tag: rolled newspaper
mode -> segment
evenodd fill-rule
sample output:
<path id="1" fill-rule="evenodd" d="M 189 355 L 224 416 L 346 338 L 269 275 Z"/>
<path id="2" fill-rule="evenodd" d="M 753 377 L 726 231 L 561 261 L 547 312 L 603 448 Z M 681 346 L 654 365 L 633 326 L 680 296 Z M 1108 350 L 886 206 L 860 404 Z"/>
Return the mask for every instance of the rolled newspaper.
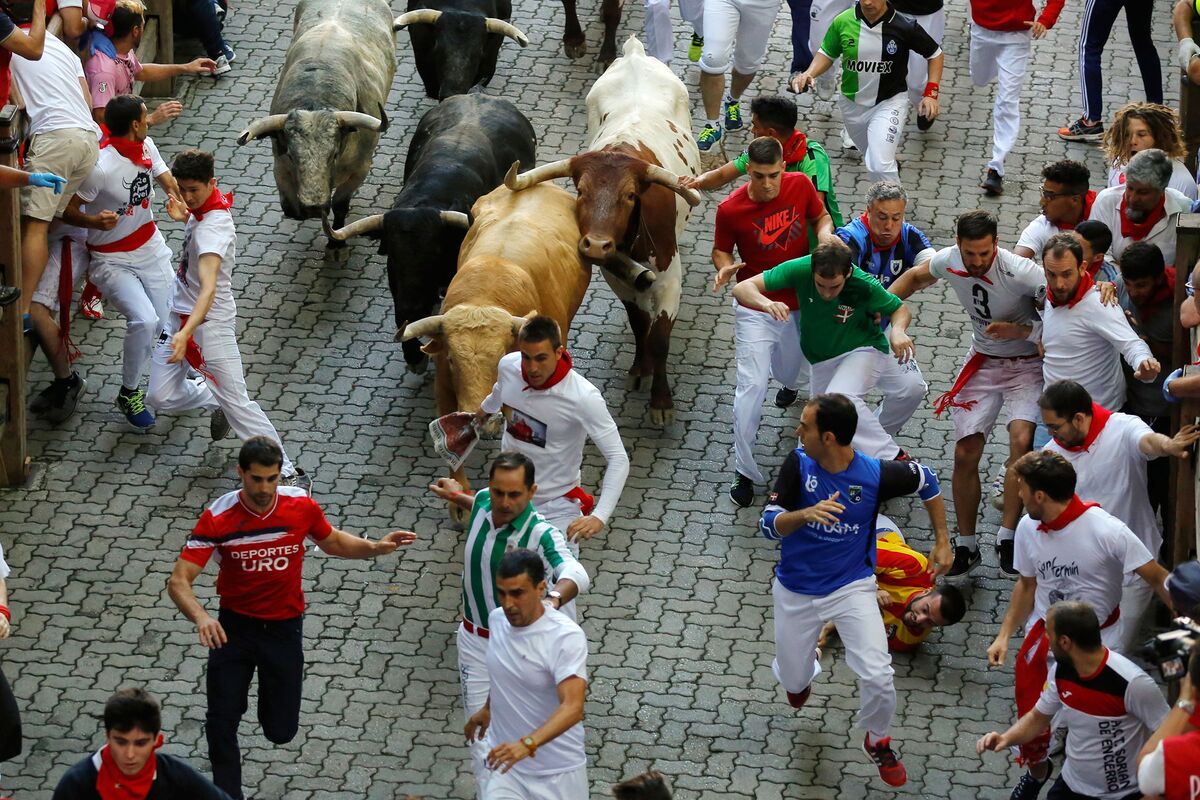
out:
<path id="1" fill-rule="evenodd" d="M 428 425 L 435 450 L 448 464 L 453 471 L 459 470 L 479 440 L 479 432 L 475 422 L 475 415 L 468 412 L 456 412 L 437 418 Z"/>

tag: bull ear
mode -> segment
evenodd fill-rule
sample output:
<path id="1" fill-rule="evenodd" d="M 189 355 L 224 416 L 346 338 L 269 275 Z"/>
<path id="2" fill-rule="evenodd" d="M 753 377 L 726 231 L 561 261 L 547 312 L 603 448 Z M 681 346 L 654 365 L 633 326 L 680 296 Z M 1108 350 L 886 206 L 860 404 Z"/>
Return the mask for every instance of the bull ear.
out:
<path id="1" fill-rule="evenodd" d="M 420 348 L 423 353 L 430 356 L 437 356 L 445 351 L 443 339 L 439 336 L 435 336 L 426 344 Z"/>

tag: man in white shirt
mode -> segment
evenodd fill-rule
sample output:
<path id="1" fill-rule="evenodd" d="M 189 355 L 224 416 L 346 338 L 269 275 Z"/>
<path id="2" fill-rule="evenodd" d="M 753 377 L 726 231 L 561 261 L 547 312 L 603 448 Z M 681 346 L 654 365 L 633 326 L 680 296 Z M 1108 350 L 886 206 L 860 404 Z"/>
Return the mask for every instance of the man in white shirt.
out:
<path id="1" fill-rule="evenodd" d="M 1031 259 L 1039 256 L 1050 236 L 1059 233 L 1072 231 L 1080 222 L 1088 219 L 1097 193 L 1089 188 L 1090 180 L 1090 171 L 1083 163 L 1066 159 L 1044 165 L 1041 173 L 1043 180 L 1039 201 L 1041 212 L 1023 231 L 1014 250 L 1017 255 Z"/>
<path id="2" fill-rule="evenodd" d="M 1092 291 L 1094 282 L 1086 267 L 1083 251 L 1077 239 L 1072 234 L 1057 234 L 1048 240 L 1043 252 L 1043 264 L 1049 300 L 1043 312 L 1041 336 L 1043 351 L 1043 377 L 1046 385 L 1063 380 L 1074 380 L 1084 387 L 1096 403 L 1107 409 L 1120 410 L 1125 404 L 1127 388 L 1120 361 L 1123 357 L 1138 381 L 1152 382 L 1161 370 L 1147 343 L 1134 332 L 1121 308 L 1102 304 L 1099 293 Z"/>
<path id="3" fill-rule="evenodd" d="M 168 194 L 178 197 L 178 188 L 152 140 L 148 139 L 147 107 L 139 96 L 127 95 L 113 99 L 105 109 L 105 122 L 109 132 L 94 169 L 76 193 L 86 213 L 113 209 L 119 218 L 111 230 L 89 229 L 87 247 L 91 254 L 90 279 L 126 318 L 121 388 L 115 403 L 133 429 L 143 433 L 154 425 L 154 417 L 145 405 L 145 393 L 140 384 L 150 360 L 154 342 L 166 322 L 172 282 L 172 254 L 154 220 L 152 176 Z M 68 222 L 80 219 L 73 209 L 68 212 Z"/>
<path id="4" fill-rule="evenodd" d="M 1111 260 L 1119 263 L 1124 250 L 1132 241 L 1143 241 L 1158 246 L 1167 264 L 1174 264 L 1176 249 L 1176 227 L 1179 214 L 1190 212 L 1192 201 L 1182 193 L 1169 187 L 1174 168 L 1171 160 L 1162 150 L 1151 148 L 1138 153 L 1128 162 L 1125 185 L 1105 189 L 1096 196 L 1089 218 L 1103 221 L 1112 232 L 1113 242 L 1108 254 Z"/>
<path id="5" fill-rule="evenodd" d="M 1047 684 L 1036 704 L 1003 734 L 993 731 L 980 738 L 975 748 L 979 754 L 989 750 L 999 752 L 1013 746 L 1025 744 L 1048 731 L 1055 716 L 1069 731 L 1062 771 L 1049 794 L 1051 800 L 1081 799 L 1096 800 L 1123 800 L 1131 796 L 1140 797 L 1135 762 L 1140 747 L 1168 714 L 1168 706 L 1154 680 L 1133 662 L 1103 646 L 1097 612 L 1084 602 L 1059 601 L 1048 610 L 1045 622 L 1046 635 L 1055 663 L 1049 668 Z"/>
<path id="6" fill-rule="evenodd" d="M 554 526 L 565 533 L 577 554 L 579 539 L 588 539 L 604 528 L 615 509 L 629 473 L 629 460 L 618 430 L 599 390 L 573 368 L 571 358 L 562 343 L 558 322 L 547 316 L 534 316 L 523 325 L 517 337 L 518 351 L 504 356 L 498 364 L 496 382 L 490 394 L 481 402 L 480 421 L 506 407 L 510 409 L 500 449 L 523 453 L 533 461 L 539 478 L 538 511 Z M 580 485 L 584 442 L 590 437 L 607 461 L 599 499 L 593 498 Z"/>
<path id="7" fill-rule="evenodd" d="M 73 195 L 89 175 L 97 162 L 99 130 L 91 116 L 89 95 L 81 62 L 76 54 L 53 34 L 46 32 L 44 48 L 40 59 L 30 60 L 14 51 L 10 68 L 15 85 L 24 102 L 29 121 L 29 142 L 25 167 L 29 172 L 46 172 L 61 176 L 67 180 L 63 193 L 57 195 L 53 188 L 30 186 L 21 189 L 22 239 L 22 286 L 37 287 L 48 258 L 48 231 L 51 222 L 64 213 Z M 19 303 L 22 314 L 29 314 L 32 290 L 23 293 Z"/>
<path id="8" fill-rule="evenodd" d="M 581 628 L 562 613 L 542 603 L 546 584 L 542 557 L 527 549 L 514 549 L 502 556 L 496 572 L 496 586 L 501 605 L 490 613 L 487 658 L 490 689 L 486 704 L 469 719 L 464 729 L 469 742 L 485 736 L 491 748 L 486 759 L 492 771 L 483 790 L 483 800 L 589 800 L 582 720 L 587 686 L 587 640 Z"/>
<path id="9" fill-rule="evenodd" d="M 1168 573 L 1127 526 L 1094 503 L 1085 503 L 1076 493 L 1076 474 L 1070 463 L 1057 453 L 1043 450 L 1025 454 L 1013 465 L 1019 496 L 1027 511 L 1016 528 L 1014 564 L 1020 575 L 1014 586 L 1003 622 L 987 653 L 990 667 L 997 668 L 1004 664 L 1011 635 L 1023 624 L 1026 632 L 1015 665 L 1015 698 L 1019 718 L 1035 707 L 1047 679 L 1052 656 L 1043 621 L 1050 606 L 1064 599 L 1090 603 L 1101 623 L 1101 635 L 1105 645 L 1115 650 L 1118 644 L 1120 605 L 1125 573 L 1136 572 L 1169 607 L 1171 602 L 1164 585 Z M 1048 758 L 1049 730 L 1020 745 L 1021 756 L 1029 769 L 1013 794 L 1018 797 L 1034 797 L 1051 775 Z"/>
<path id="10" fill-rule="evenodd" d="M 949 282 L 972 323 L 972 342 L 954 385 L 936 401 L 935 415 L 949 408 L 955 429 L 953 494 L 959 532 L 956 542 L 954 563 L 947 577 L 965 575 L 982 562 L 975 534 L 982 490 L 979 471 L 985 441 L 1004 407 L 1008 405 L 1009 464 L 1031 449 L 1037 416 L 1037 400 L 1042 390 L 1042 370 L 1036 342 L 1041 328 L 1036 311 L 1046 292 L 1044 273 L 1035 263 L 998 246 L 998 220 L 991 212 L 977 210 L 963 213 L 956 222 L 956 246 L 941 249 L 931 260 L 903 273 L 888 289 L 903 299 L 943 279 Z M 1012 547 L 1011 532 L 996 542 L 1002 567 L 1010 570 Z M 893 322 L 892 327 L 906 327 L 905 321 Z"/>

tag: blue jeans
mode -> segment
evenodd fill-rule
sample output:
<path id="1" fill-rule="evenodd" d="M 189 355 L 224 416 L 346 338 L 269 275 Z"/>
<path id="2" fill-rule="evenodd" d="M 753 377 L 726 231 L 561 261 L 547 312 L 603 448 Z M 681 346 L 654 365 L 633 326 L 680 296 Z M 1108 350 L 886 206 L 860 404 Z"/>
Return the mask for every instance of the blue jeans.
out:
<path id="1" fill-rule="evenodd" d="M 1124 9 L 1130 39 L 1141 75 L 1147 102 L 1162 104 L 1163 100 L 1161 64 L 1152 38 L 1151 17 L 1155 0 L 1087 0 L 1079 43 L 1079 56 L 1081 80 L 1084 103 L 1083 115 L 1090 121 L 1103 120 L 1103 81 L 1101 71 L 1101 58 L 1119 12 Z"/>
<path id="2" fill-rule="evenodd" d="M 795 73 L 807 69 L 811 63 L 813 55 L 809 48 L 810 25 L 811 27 L 810 10 L 813 0 L 787 0 L 791 15 L 791 38 L 793 54 L 789 73 Z"/>
<path id="3" fill-rule="evenodd" d="M 187 34 L 199 39 L 208 57 L 215 60 L 226 53 L 226 46 L 222 34 L 222 26 L 216 15 L 216 11 L 212 0 L 178 0 L 175 7 L 177 12 L 182 12 L 184 24 L 181 29 Z"/>

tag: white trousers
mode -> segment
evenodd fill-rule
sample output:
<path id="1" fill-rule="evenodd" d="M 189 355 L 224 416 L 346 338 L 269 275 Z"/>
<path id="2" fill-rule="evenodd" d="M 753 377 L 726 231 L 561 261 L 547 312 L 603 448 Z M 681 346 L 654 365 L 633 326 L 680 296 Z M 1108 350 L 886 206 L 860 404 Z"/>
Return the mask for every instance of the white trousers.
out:
<path id="1" fill-rule="evenodd" d="M 820 668 L 815 659 L 817 640 L 825 623 L 833 622 L 844 645 L 846 662 L 859 677 L 860 707 L 856 720 L 858 727 L 869 733 L 873 739 L 886 737 L 896 708 L 896 696 L 893 679 L 894 672 L 887 646 L 887 638 L 876 598 L 877 583 L 873 575 L 846 585 L 826 596 L 805 595 L 790 591 L 777 580 L 773 582 L 775 657 L 772 670 L 787 692 L 798 693 L 809 687 Z"/>
<path id="2" fill-rule="evenodd" d="M 487 652 L 488 640 L 466 630 L 460 622 L 457 634 L 457 651 L 464 724 L 487 703 L 490 690 L 490 681 L 487 668 Z M 481 800 L 487 796 L 485 791 L 492 772 L 487 766 L 486 759 L 489 749 L 485 738 L 472 741 L 469 747 L 476 784 L 476 799 Z"/>
<path id="3" fill-rule="evenodd" d="M 734 301 L 737 378 L 733 407 L 735 469 L 755 483 L 762 484 L 767 482 L 755 461 L 753 451 L 762 414 L 762 407 L 768 391 L 769 378 L 773 377 L 786 388 L 795 390 L 801 377 L 809 375 L 810 367 L 801 350 L 798 331 L 798 314 L 793 312 L 789 321 L 780 322 L 766 313 L 747 308 Z"/>
<path id="4" fill-rule="evenodd" d="M 731 58 L 734 71 L 744 75 L 753 75 L 764 61 L 771 31 L 783 0 L 704 0 L 703 15 L 705 31 L 705 41 L 699 65 L 702 72 L 709 74 L 723 74 L 729 69 Z"/>
<path id="5" fill-rule="evenodd" d="M 282 476 L 295 474 L 295 466 L 289 458 L 276 430 L 259 405 L 249 398 L 233 323 L 206 321 L 195 330 L 193 337 L 204 357 L 204 368 L 214 379 L 188 379 L 189 365 L 186 360 L 174 364 L 168 363 L 172 353 L 171 340 L 180 327 L 180 315 L 170 311 L 154 352 L 146 401 L 158 413 L 178 412 L 201 408 L 209 410 L 222 409 L 234 434 L 242 441 L 257 435 L 267 436 L 278 444 L 283 452 Z"/>
<path id="6" fill-rule="evenodd" d="M 1125 576 L 1120 607 L 1120 618 L 1114 627 L 1118 628 L 1118 652 L 1124 655 L 1133 654 L 1140 643 L 1138 639 L 1141 631 L 1141 624 L 1154 598 L 1153 588 L 1136 573 L 1129 573 Z"/>
<path id="7" fill-rule="evenodd" d="M 893 426 L 905 408 L 914 408 L 913 398 L 916 394 L 923 398 L 927 388 L 916 362 L 901 364 L 892 356 L 870 347 L 864 347 L 813 365 L 812 394 L 837 393 L 845 395 L 854 403 L 858 412 L 858 423 L 852 446 L 868 455 L 882 459 L 893 459 L 901 450 L 885 427 L 884 421 Z M 888 411 L 882 420 L 864 402 L 865 395 L 876 385 L 885 396 L 880 411 Z M 886 408 L 890 402 L 899 403 L 893 408 Z"/>
<path id="8" fill-rule="evenodd" d="M 903 92 L 873 106 L 859 105 L 839 92 L 837 99 L 845 127 L 856 147 L 863 154 L 864 162 L 871 182 L 883 180 L 900 183 L 896 154 L 908 111 L 908 99 Z"/>
<path id="9" fill-rule="evenodd" d="M 494 772 L 489 780 L 484 800 L 589 800 L 589 794 L 586 767 L 581 767 L 574 770 L 550 775 L 523 775 L 514 769 L 506 773 Z"/>
<path id="10" fill-rule="evenodd" d="M 834 18 L 842 12 L 851 8 L 853 4 L 852 0 L 813 0 L 809 11 L 810 19 L 809 46 L 811 52 L 815 55 L 820 47 L 827 32 Z M 835 63 L 828 74 L 832 74 L 837 68 Z"/>
<path id="11" fill-rule="evenodd" d="M 580 543 L 567 538 L 567 531 L 572 521 L 582 516 L 581 508 L 576 501 L 565 496 L 561 496 L 544 502 L 538 502 L 535 497 L 535 508 L 547 521 L 561 532 L 575 558 L 579 560 L 580 552 Z M 558 608 L 560 612 L 566 615 L 573 621 L 578 622 L 578 607 L 574 599 Z"/>
<path id="12" fill-rule="evenodd" d="M 101 291 L 108 303 L 119 311 L 127 319 L 123 350 L 122 381 L 124 387 L 134 390 L 138 387 L 150 361 L 155 341 L 166 321 L 173 279 L 171 251 L 160 238 L 158 247 L 148 246 L 146 255 L 134 264 L 117 263 L 102 253 L 92 253 L 89 273 L 91 280 Z"/>
<path id="13" fill-rule="evenodd" d="M 982 87 L 994 81 L 998 82 L 993 109 L 993 142 L 992 157 L 987 167 L 1004 176 L 1004 160 L 1015 144 L 1020 130 L 1020 94 L 1031 53 L 1032 34 L 1028 31 L 995 31 L 984 28 L 972 22 L 969 60 L 971 80 L 975 86 Z"/>
<path id="14" fill-rule="evenodd" d="M 671 65 L 675 48 L 675 43 L 670 10 L 671 0 L 644 0 L 645 14 L 645 37 L 647 50 L 650 55 L 667 64 Z M 681 18 L 691 26 L 696 35 L 703 37 L 703 22 L 704 0 L 678 0 Z"/>
<path id="15" fill-rule="evenodd" d="M 914 109 L 918 107 L 923 97 L 925 87 L 928 81 L 928 60 L 915 51 L 910 51 L 907 77 L 908 95 L 911 104 Z M 945 27 L 945 12 L 943 8 L 930 15 L 915 15 L 914 19 L 929 35 L 936 42 L 940 45 L 943 39 Z"/>

